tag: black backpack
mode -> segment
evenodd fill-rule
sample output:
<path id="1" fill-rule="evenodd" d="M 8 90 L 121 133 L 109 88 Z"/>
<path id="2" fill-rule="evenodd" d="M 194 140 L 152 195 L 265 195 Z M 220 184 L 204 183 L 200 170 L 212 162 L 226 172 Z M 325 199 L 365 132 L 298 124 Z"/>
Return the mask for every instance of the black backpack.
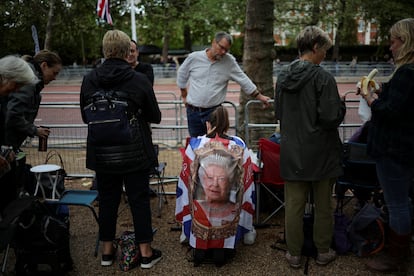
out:
<path id="1" fill-rule="evenodd" d="M 127 169 L 134 170 L 147 170 L 155 167 L 158 163 L 157 159 L 151 139 L 151 134 L 147 123 L 142 116 L 142 109 L 135 106 L 138 105 L 131 101 L 128 93 L 120 91 L 109 91 L 99 90 L 86 100 L 87 105 L 83 109 L 85 120 L 88 125 L 88 143 L 94 147 L 93 154 L 95 161 L 95 171 L 116 172 Z"/>
<path id="2" fill-rule="evenodd" d="M 91 96 L 88 100 L 89 104 L 83 108 L 86 120 L 88 124 L 88 142 L 96 146 L 112 146 L 130 144 L 134 139 L 133 121 L 137 119 L 128 113 L 128 94 L 123 92 L 113 91 L 98 91 Z"/>
<path id="3" fill-rule="evenodd" d="M 33 198 L 31 204 L 19 215 L 13 241 L 15 249 L 16 259 L 16 271 L 17 275 L 24 275 L 37 272 L 37 264 L 46 264 L 50 265 L 54 273 L 60 273 L 71 270 L 73 263 L 70 252 L 70 238 L 69 225 L 57 214 L 58 210 L 57 205 L 49 204 Z"/>

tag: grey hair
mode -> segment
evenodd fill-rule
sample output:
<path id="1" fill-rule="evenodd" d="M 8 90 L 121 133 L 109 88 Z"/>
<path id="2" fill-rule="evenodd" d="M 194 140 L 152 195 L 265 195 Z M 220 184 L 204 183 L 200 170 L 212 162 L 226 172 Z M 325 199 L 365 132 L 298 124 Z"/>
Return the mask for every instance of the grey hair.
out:
<path id="1" fill-rule="evenodd" d="M 228 41 L 229 45 L 232 45 L 233 41 L 233 37 L 230 34 L 223 31 L 222 31 L 215 33 L 215 41 L 218 42 L 219 42 L 224 38 Z"/>
<path id="2" fill-rule="evenodd" d="M 327 33 L 320 28 L 316 26 L 307 26 L 299 33 L 296 39 L 298 51 L 300 56 L 307 53 L 312 51 L 315 45 L 320 48 L 327 50 L 332 47 L 332 41 Z"/>
<path id="3" fill-rule="evenodd" d="M 31 68 L 26 61 L 18 57 L 11 55 L 4 57 L 0 59 L 0 75 L 1 83 L 4 84 L 12 81 L 19 85 L 35 84 L 38 80 L 38 79 Z"/>

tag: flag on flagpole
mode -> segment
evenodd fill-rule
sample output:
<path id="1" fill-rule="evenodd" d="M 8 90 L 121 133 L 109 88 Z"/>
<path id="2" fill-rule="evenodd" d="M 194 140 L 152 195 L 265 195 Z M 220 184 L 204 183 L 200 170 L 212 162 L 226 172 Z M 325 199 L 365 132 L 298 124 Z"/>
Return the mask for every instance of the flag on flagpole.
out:
<path id="1" fill-rule="evenodd" d="M 109 0 L 98 0 L 97 5 L 97 13 L 100 18 L 104 20 L 109 24 L 112 25 L 113 23 L 110 13 L 109 2 Z"/>

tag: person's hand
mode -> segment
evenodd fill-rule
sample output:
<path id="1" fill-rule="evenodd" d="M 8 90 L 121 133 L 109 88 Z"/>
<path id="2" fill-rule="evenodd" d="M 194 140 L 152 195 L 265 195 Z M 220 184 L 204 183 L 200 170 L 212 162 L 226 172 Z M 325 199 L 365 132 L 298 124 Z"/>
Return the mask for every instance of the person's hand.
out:
<path id="1" fill-rule="evenodd" d="M 11 162 L 13 162 L 15 158 L 15 154 L 14 154 L 13 150 L 9 149 L 3 149 L 3 146 L 2 146 L 0 158 L 0 177 L 2 176 L 11 170 Z"/>
<path id="2" fill-rule="evenodd" d="M 1 177 L 5 174 L 10 171 L 11 167 L 10 164 L 4 157 L 0 156 L 0 177 Z"/>
<path id="3" fill-rule="evenodd" d="M 356 85 L 357 91 L 356 95 L 361 95 L 363 96 L 369 94 L 373 95 L 372 94 L 374 93 L 379 94 L 380 92 L 380 87 L 379 85 L 376 81 L 372 80 L 368 80 L 366 76 L 364 76 Z M 362 88 L 363 84 L 366 84 L 367 86 L 367 93 L 364 93 Z M 368 81 L 367 85 L 365 82 L 367 82 Z"/>
<path id="4" fill-rule="evenodd" d="M 185 106 L 187 105 L 186 97 L 182 97 L 182 101 Z"/>
<path id="5" fill-rule="evenodd" d="M 270 106 L 269 100 L 270 102 L 270 97 L 266 96 L 262 94 L 259 94 L 256 98 L 256 99 L 261 101 L 263 104 L 263 108 L 266 108 Z"/>
<path id="6" fill-rule="evenodd" d="M 47 138 L 48 137 L 50 133 L 50 129 L 49 128 L 39 127 L 37 129 L 37 136 L 44 138 Z"/>

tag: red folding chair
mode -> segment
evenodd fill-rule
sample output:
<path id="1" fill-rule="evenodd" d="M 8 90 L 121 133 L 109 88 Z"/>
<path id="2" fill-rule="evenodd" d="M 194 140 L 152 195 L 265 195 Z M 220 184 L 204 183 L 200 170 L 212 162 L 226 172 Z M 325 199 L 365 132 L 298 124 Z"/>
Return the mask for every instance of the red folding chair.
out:
<path id="1" fill-rule="evenodd" d="M 284 190 L 284 182 L 280 175 L 280 145 L 265 138 L 260 138 L 258 144 L 259 151 L 258 155 L 259 163 L 259 170 L 256 174 L 255 178 L 257 199 L 256 202 L 256 225 L 264 224 L 285 206 L 283 188 Z M 277 206 L 264 220 L 260 221 L 259 211 L 260 213 L 260 193 L 262 187 L 277 201 Z"/>

